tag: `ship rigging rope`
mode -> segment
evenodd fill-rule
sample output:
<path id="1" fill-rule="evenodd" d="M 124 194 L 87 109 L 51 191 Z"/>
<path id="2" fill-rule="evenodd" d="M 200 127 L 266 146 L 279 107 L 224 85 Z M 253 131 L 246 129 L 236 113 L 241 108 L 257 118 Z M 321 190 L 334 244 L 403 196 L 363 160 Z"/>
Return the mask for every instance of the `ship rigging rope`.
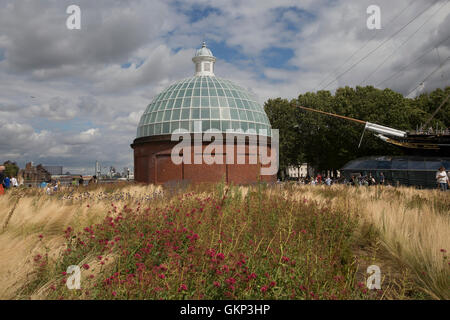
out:
<path id="1" fill-rule="evenodd" d="M 442 68 L 446 63 L 446 62 L 450 60 L 450 56 L 449 56 L 435 69 L 424 79 L 413 89 L 406 95 L 404 96 L 407 97 L 413 92 L 420 86 L 426 82 L 429 78 Z"/>
<path id="2" fill-rule="evenodd" d="M 336 68 L 331 72 L 330 72 L 314 87 L 313 91 L 314 91 L 318 88 L 327 80 L 334 74 L 338 72 L 343 67 L 358 53 L 363 49 L 373 40 L 379 35 L 375 32 L 371 38 L 367 40 L 366 41 L 362 46 L 351 54 L 341 65 Z M 398 14 L 388 22 L 385 26 L 385 28 L 391 25 L 391 23 L 396 21 L 400 16 L 406 12 L 408 8 L 412 6 L 412 4 L 408 4 L 401 10 L 400 10 Z"/>
<path id="3" fill-rule="evenodd" d="M 377 66 L 368 76 L 359 83 L 360 86 L 366 81 L 382 67 L 392 56 L 410 40 L 437 14 L 446 6 L 448 5 L 448 0 L 441 6 L 420 25 L 404 42 L 403 41 L 399 47 L 398 47 Z"/>
<path id="4" fill-rule="evenodd" d="M 397 72 L 391 75 L 391 76 L 375 85 L 377 86 L 375 87 L 379 87 L 384 83 L 394 78 L 394 79 L 398 77 L 398 75 L 402 74 L 408 67 L 420 60 L 426 55 L 432 51 L 433 50 L 437 48 L 450 39 L 450 36 L 449 36 L 443 40 L 433 47 L 428 50 L 419 57 L 407 65 Z"/>
<path id="5" fill-rule="evenodd" d="M 435 5 L 438 1 L 434 2 L 428 7 L 413 18 L 406 24 L 403 26 L 393 34 L 387 39 L 385 40 L 375 48 L 363 57 L 340 74 L 332 81 L 327 84 L 322 90 L 326 89 L 328 87 L 359 64 L 384 45 L 408 26 L 423 14 Z"/>
<path id="6" fill-rule="evenodd" d="M 422 127 L 421 125 L 420 131 L 422 131 L 428 124 L 434 117 L 445 104 L 448 100 L 450 97 L 450 93 L 444 100 L 441 104 L 434 112 L 431 116 L 426 122 Z"/>

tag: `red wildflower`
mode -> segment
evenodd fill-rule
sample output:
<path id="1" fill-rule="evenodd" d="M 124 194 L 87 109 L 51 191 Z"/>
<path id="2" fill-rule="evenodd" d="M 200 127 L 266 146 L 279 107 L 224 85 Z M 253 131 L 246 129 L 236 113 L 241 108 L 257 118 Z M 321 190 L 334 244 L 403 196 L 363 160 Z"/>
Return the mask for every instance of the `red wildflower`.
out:
<path id="1" fill-rule="evenodd" d="M 267 286 L 263 286 L 262 288 L 261 286 L 261 292 L 264 293 L 267 291 L 268 287 Z"/>
<path id="2" fill-rule="evenodd" d="M 82 267 L 87 270 L 91 267 L 87 264 L 84 264 Z"/>
<path id="3" fill-rule="evenodd" d="M 185 284 L 181 284 L 180 288 L 179 288 L 178 292 L 183 291 L 187 291 L 188 290 L 186 285 Z"/>

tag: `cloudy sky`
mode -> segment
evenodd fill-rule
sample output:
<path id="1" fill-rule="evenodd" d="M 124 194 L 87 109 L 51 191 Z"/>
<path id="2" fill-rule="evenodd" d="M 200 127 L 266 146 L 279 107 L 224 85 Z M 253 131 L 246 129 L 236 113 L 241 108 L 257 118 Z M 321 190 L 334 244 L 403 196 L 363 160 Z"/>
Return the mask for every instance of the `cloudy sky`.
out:
<path id="1" fill-rule="evenodd" d="M 135 137 L 140 116 L 155 95 L 173 82 L 193 75 L 194 67 L 191 58 L 204 39 L 218 59 L 215 72 L 217 76 L 232 80 L 256 93 L 262 103 L 269 98 L 294 98 L 301 93 L 323 89 L 334 91 L 339 86 L 373 85 L 382 88 L 388 87 L 409 96 L 449 85 L 450 69 L 450 5 L 448 0 L 199 0 L 186 1 L 153 0 L 0 0 L 0 161 L 16 160 L 22 168 L 27 161 L 52 165 L 64 165 L 64 171 L 93 173 L 95 160 L 99 160 L 104 167 L 113 165 L 117 168 L 132 167 L 133 159 L 130 145 Z M 81 30 L 67 30 L 67 7 L 73 3 L 81 7 Z M 381 8 L 381 30 L 367 29 L 367 7 L 374 4 Z M 426 78 L 425 84 L 415 89 Z M 442 68 L 433 73 L 442 64 Z"/>

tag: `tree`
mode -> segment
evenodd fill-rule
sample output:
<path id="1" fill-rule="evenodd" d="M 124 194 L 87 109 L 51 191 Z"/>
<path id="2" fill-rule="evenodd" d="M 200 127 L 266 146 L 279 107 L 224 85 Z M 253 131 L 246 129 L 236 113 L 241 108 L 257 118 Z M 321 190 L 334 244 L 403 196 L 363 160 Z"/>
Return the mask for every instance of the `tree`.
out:
<path id="1" fill-rule="evenodd" d="M 15 162 L 9 161 L 9 160 L 5 162 L 4 163 L 5 169 L 3 173 L 4 173 L 5 176 L 14 177 L 16 177 L 20 169 Z"/>
<path id="2" fill-rule="evenodd" d="M 372 86 L 354 88 L 346 87 L 337 89 L 333 96 L 329 91 L 308 92 L 291 101 L 279 98 L 275 99 L 269 99 L 265 104 L 265 109 L 273 128 L 280 130 L 280 169 L 307 162 L 320 170 L 337 170 L 349 161 L 359 157 L 377 155 L 403 155 L 405 150 L 382 141 L 370 133 L 365 132 L 360 148 L 358 147 L 364 127 L 360 124 L 346 120 L 302 110 L 296 106 L 302 106 L 337 114 L 402 130 L 414 130 L 426 121 L 450 93 L 450 86 L 444 90 L 438 89 L 428 94 L 424 94 L 414 99 L 409 99 L 400 94 L 389 89 L 380 90 Z M 434 128 L 437 124 L 440 128 L 449 127 L 450 119 L 450 110 L 448 101 L 436 115 L 432 122 Z"/>

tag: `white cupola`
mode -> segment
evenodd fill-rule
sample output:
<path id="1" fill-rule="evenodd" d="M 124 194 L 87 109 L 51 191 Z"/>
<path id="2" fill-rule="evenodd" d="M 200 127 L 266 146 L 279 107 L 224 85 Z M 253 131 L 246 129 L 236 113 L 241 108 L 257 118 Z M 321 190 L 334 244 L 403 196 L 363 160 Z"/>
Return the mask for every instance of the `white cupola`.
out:
<path id="1" fill-rule="evenodd" d="M 202 47 L 203 48 L 201 48 L 197 50 L 196 54 L 192 60 L 194 62 L 195 66 L 195 76 L 215 76 L 214 73 L 214 64 L 216 60 L 211 51 L 211 50 L 206 47 L 206 43 L 204 41 Z"/>

